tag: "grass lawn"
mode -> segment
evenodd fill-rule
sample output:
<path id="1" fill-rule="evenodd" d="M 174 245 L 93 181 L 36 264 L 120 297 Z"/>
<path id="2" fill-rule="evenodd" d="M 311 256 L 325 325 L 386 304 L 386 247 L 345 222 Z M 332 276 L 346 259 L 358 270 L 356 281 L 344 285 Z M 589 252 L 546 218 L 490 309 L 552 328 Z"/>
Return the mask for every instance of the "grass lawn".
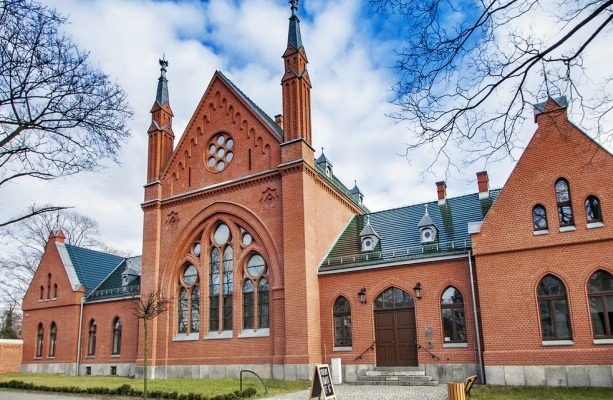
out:
<path id="1" fill-rule="evenodd" d="M 127 384 L 136 389 L 143 389 L 143 379 L 138 379 L 122 377 L 96 376 L 76 376 L 41 374 L 5 374 L 0 376 L 0 381 L 16 380 L 34 384 L 53 387 L 64 386 L 75 386 L 80 388 L 99 387 L 115 388 Z M 148 391 L 160 391 L 184 393 L 198 393 L 211 396 L 233 392 L 240 389 L 240 383 L 238 379 L 157 379 L 148 381 Z M 291 381 L 265 380 L 269 396 L 302 390 L 310 387 L 310 381 Z M 243 379 L 243 390 L 249 387 L 254 387 L 258 390 L 256 398 L 265 397 L 265 391 L 260 381 L 256 379 Z"/>
<path id="2" fill-rule="evenodd" d="M 471 392 L 471 396 L 466 398 L 473 400 L 595 400 L 604 399 L 608 400 L 613 399 L 613 388 L 563 388 L 541 387 L 519 387 L 487 386 L 475 385 Z"/>

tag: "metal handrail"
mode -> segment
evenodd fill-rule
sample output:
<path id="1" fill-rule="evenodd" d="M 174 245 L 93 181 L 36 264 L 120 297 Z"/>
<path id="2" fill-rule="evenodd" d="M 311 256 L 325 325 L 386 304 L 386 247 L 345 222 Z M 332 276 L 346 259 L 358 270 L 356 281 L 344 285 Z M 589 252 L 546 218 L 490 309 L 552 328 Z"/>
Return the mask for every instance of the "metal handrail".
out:
<path id="1" fill-rule="evenodd" d="M 267 388 L 264 382 L 258 374 L 253 371 L 249 370 L 241 370 L 240 373 L 240 390 L 242 393 L 243 389 L 243 373 L 245 372 L 250 373 L 256 376 L 260 381 L 264 387 L 266 395 L 267 394 L 268 394 Z"/>
<path id="2" fill-rule="evenodd" d="M 368 352 L 370 350 L 374 350 L 375 345 L 376 343 L 376 339 L 367 349 L 354 359 L 354 361 L 355 361 L 362 358 L 362 356 Z"/>
<path id="3" fill-rule="evenodd" d="M 415 343 L 419 349 L 420 348 L 424 350 L 428 353 L 434 358 L 440 361 L 442 359 L 435 354 L 425 347 L 421 345 L 417 342 L 415 342 Z"/>

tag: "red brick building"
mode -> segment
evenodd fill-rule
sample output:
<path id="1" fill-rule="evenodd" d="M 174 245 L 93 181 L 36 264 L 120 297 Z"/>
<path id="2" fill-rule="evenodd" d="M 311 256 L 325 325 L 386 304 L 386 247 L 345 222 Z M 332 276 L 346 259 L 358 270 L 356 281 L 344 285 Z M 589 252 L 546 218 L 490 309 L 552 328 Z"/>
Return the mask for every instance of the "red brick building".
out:
<path id="1" fill-rule="evenodd" d="M 283 115 L 271 119 L 219 71 L 215 73 L 181 138 L 175 143 L 164 59 L 149 130 L 148 169 L 144 198 L 143 257 L 124 259 L 65 244 L 62 232 L 52 233 L 44 256 L 25 298 L 23 371 L 134 375 L 142 374 L 142 328 L 131 314 L 131 299 L 157 291 L 171 299 L 169 310 L 152 321 L 150 335 L 150 374 L 155 377 L 236 377 L 241 369 L 251 369 L 267 379 L 308 379 L 314 364 L 339 359 L 345 381 L 364 379 L 376 366 L 419 370 L 436 381 L 453 381 L 476 373 L 491 383 L 611 386 L 613 350 L 612 227 L 605 223 L 612 195 L 606 181 L 613 173 L 613 157 L 566 120 L 565 104 L 550 100 L 539 108 L 537 133 L 502 190 L 489 190 L 487 172 L 479 173 L 477 193 L 447 199 L 445 182 L 437 182 L 434 201 L 380 212 L 369 212 L 357 185 L 350 190 L 335 177 L 332 164 L 322 153 L 316 160 L 311 140 L 310 95 L 311 84 L 296 9 L 293 4 L 282 80 Z"/>

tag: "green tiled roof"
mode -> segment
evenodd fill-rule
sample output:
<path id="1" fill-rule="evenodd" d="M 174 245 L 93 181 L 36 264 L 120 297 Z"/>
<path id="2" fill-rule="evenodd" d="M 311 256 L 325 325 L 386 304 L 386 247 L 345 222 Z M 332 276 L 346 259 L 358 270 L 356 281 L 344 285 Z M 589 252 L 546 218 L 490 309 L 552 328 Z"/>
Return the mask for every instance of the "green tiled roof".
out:
<path id="1" fill-rule="evenodd" d="M 471 246 L 468 223 L 482 221 L 501 190 L 491 190 L 489 199 L 480 200 L 478 193 L 448 199 L 445 205 L 439 205 L 437 201 L 409 206 L 368 214 L 372 227 L 381 237 L 376 251 L 362 253 L 359 234 L 366 225 L 366 215 L 355 216 L 351 221 L 318 270 L 323 272 L 388 263 L 412 259 L 422 259 L 466 252 Z M 428 213 L 438 231 L 438 241 L 432 244 L 422 245 L 418 226 L 424 215 L 426 203 L 428 207 Z"/>
<path id="2" fill-rule="evenodd" d="M 113 299 L 128 297 L 132 297 L 140 293 L 140 281 L 141 257 L 133 257 L 124 260 L 121 264 L 106 277 L 92 292 L 88 297 L 86 301 L 95 301 Z M 128 285 L 124 286 L 122 277 L 126 269 L 131 267 L 132 274 L 138 274 Z"/>
<path id="3" fill-rule="evenodd" d="M 65 247 L 71 260 L 80 283 L 85 287 L 87 296 L 115 269 L 124 261 L 124 258 L 117 256 L 97 251 L 66 244 Z"/>

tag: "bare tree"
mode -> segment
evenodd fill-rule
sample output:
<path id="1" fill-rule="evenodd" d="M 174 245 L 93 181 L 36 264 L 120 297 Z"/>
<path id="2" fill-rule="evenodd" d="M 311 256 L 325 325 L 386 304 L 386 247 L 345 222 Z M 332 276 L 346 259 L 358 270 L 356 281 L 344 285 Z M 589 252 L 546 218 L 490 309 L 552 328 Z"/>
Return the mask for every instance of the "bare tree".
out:
<path id="1" fill-rule="evenodd" d="M 20 320 L 19 316 L 15 310 L 15 305 L 11 305 L 6 310 L 2 318 L 2 325 L 0 329 L 0 339 L 19 339 L 20 324 Z"/>
<path id="2" fill-rule="evenodd" d="M 144 385 L 143 398 L 147 399 L 148 394 L 147 390 L 148 374 L 148 323 L 159 315 L 168 310 L 170 299 L 163 295 L 161 289 L 158 289 L 147 294 L 141 294 L 141 297 L 133 300 L 133 314 L 139 319 L 143 319 L 143 332 L 144 336 L 143 349 L 143 360 L 144 366 L 143 379 Z"/>
<path id="3" fill-rule="evenodd" d="M 19 306 L 43 255 L 51 230 L 61 228 L 66 238 L 66 243 L 76 246 L 100 250 L 124 257 L 130 256 L 128 252 L 115 250 L 102 243 L 99 239 L 99 230 L 97 221 L 71 210 L 62 210 L 55 213 L 42 213 L 9 226 L 7 233 L 10 242 L 5 245 L 7 249 L 0 254 L 0 294 L 6 302 Z"/>
<path id="4" fill-rule="evenodd" d="M 69 37 L 60 30 L 67 20 L 53 9 L 42 5 L 33 0 L 0 0 L 0 187 L 21 178 L 27 177 L 45 180 L 101 168 L 103 159 L 117 160 L 116 156 L 122 142 L 128 139 L 130 134 L 126 124 L 132 113 L 127 103 L 124 91 L 116 84 L 110 82 L 108 76 L 91 66 L 88 60 L 88 54 L 79 50 Z M 0 221 L 0 227 L 11 224 L 35 215 L 58 210 L 59 206 L 39 206 L 33 205 L 30 209 L 6 221 Z"/>
<path id="5" fill-rule="evenodd" d="M 590 51 L 601 51 L 595 44 L 599 41 L 610 47 L 610 39 L 604 41 L 613 31 L 613 0 L 478 0 L 471 2 L 448 0 L 370 0 L 369 4 L 377 12 L 400 19 L 408 33 L 406 45 L 397 51 L 396 69 L 400 79 L 394 87 L 397 96 L 395 102 L 401 110 L 392 116 L 405 122 L 415 134 L 408 146 L 408 151 L 432 145 L 438 155 L 428 169 L 443 162 L 447 172 L 462 165 L 455 164 L 455 151 L 459 149 L 466 163 L 497 161 L 512 155 L 524 122 L 532 118 L 533 105 L 548 97 L 566 96 L 580 122 L 594 128 L 593 135 L 603 143 L 612 141 L 611 118 L 613 103 L 613 83 L 610 60 L 604 61 L 607 75 L 597 83 L 591 76 L 597 68 L 585 65 L 585 55 Z"/>

